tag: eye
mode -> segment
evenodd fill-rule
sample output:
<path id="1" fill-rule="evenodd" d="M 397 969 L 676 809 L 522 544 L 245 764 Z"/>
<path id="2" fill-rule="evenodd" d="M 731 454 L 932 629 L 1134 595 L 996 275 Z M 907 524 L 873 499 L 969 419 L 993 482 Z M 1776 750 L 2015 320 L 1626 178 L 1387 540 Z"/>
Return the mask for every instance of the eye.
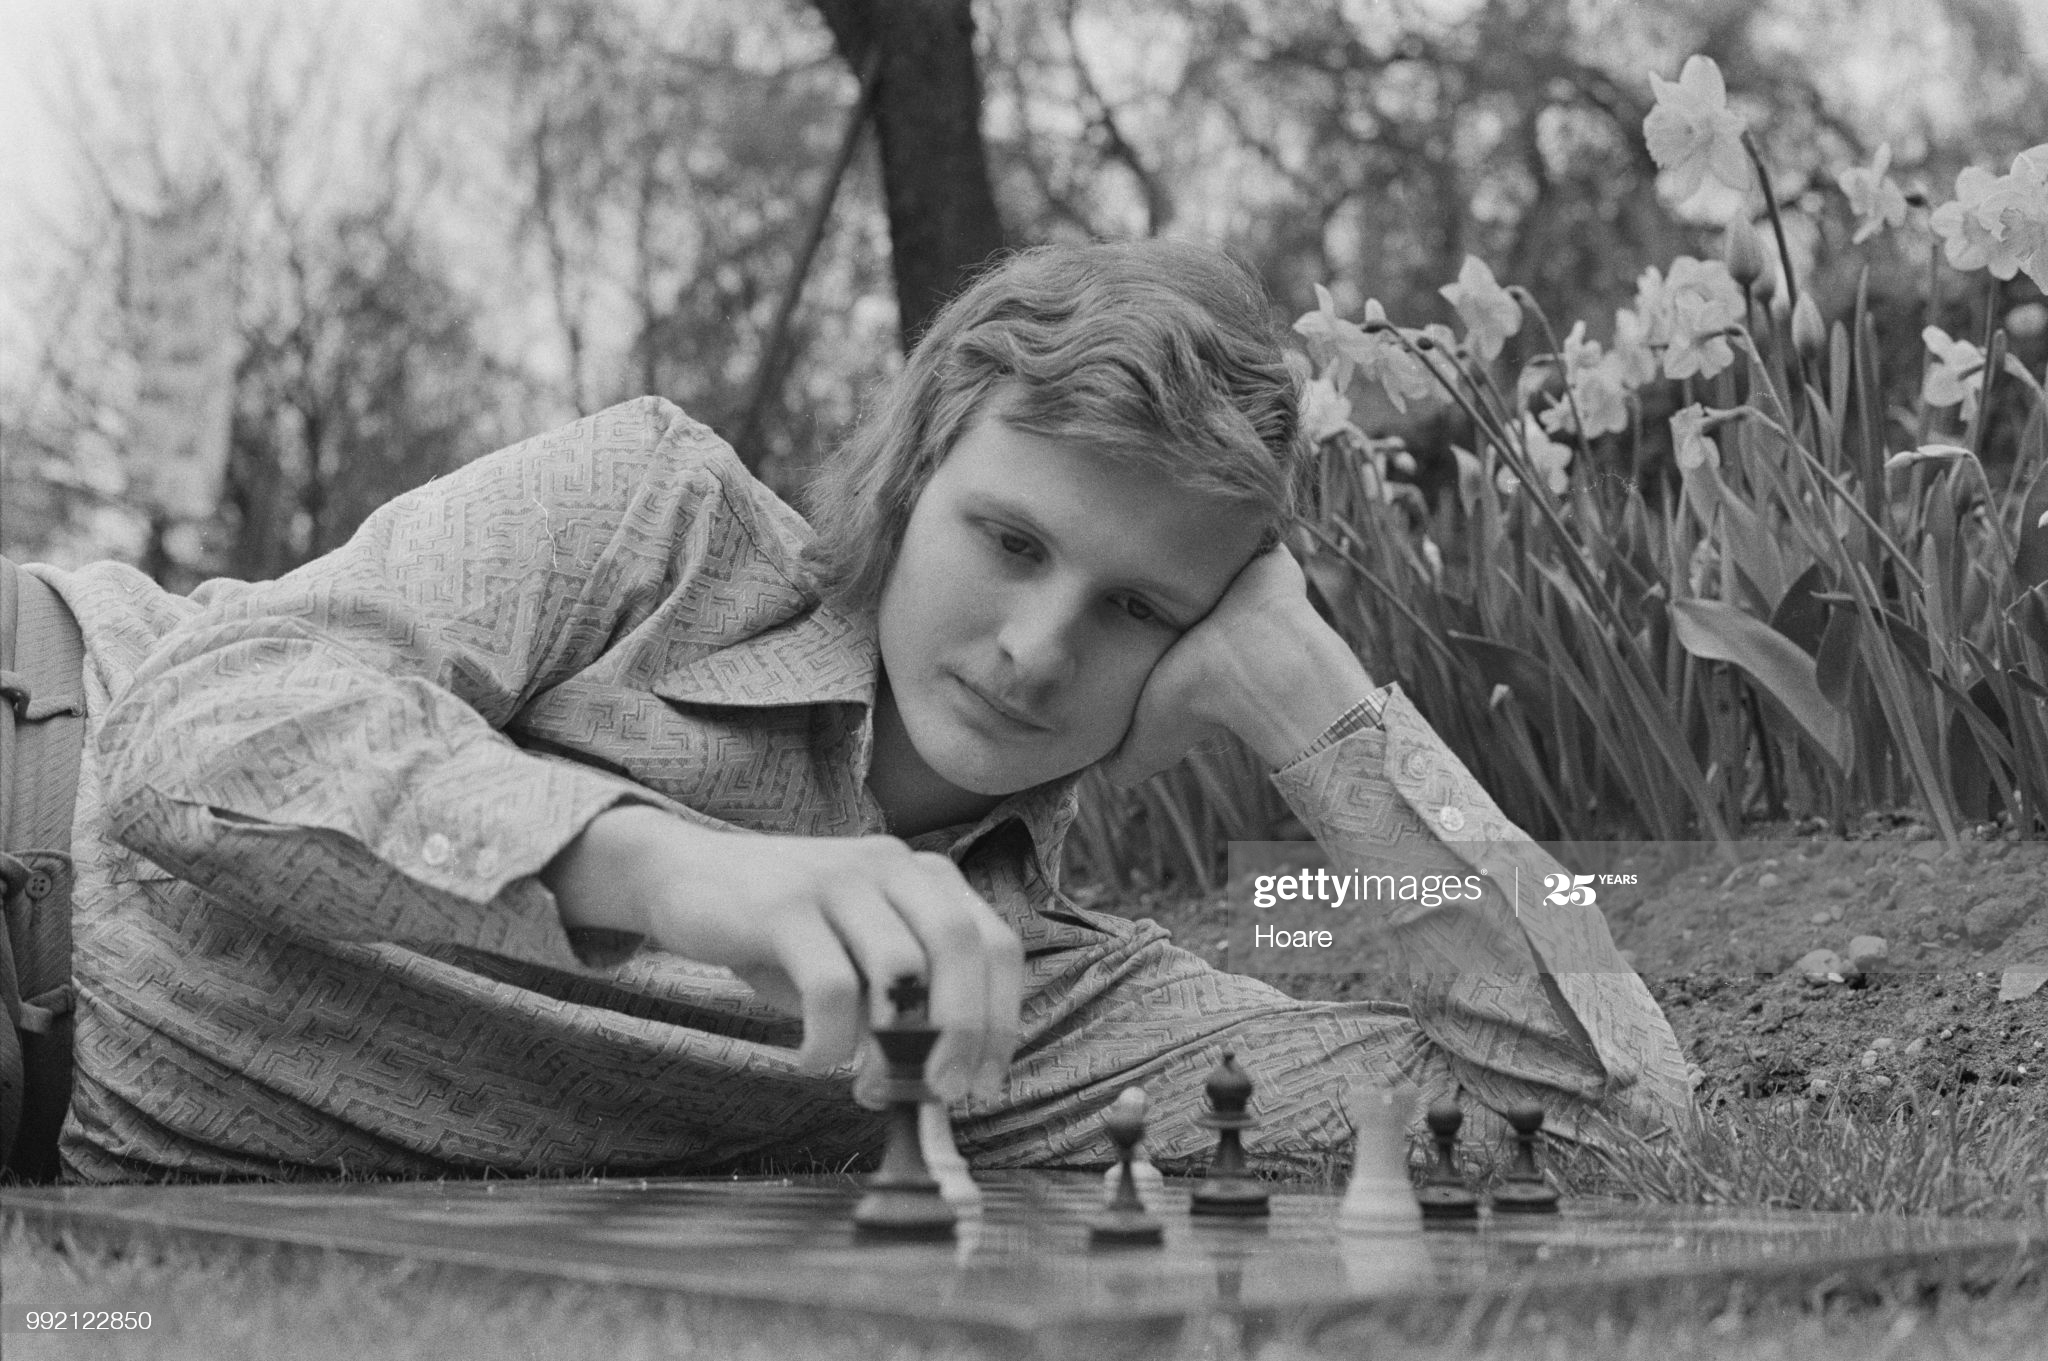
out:
<path id="1" fill-rule="evenodd" d="M 983 530 L 991 544 L 1004 556 L 1026 560 L 1035 560 L 1038 555 L 1037 545 L 1029 535 L 997 523 L 984 523 Z"/>
<path id="2" fill-rule="evenodd" d="M 1136 596 L 1124 596 L 1118 604 L 1127 617 L 1136 622 L 1147 624 L 1155 624 L 1176 630 L 1178 626 L 1161 614 L 1145 600 Z"/>

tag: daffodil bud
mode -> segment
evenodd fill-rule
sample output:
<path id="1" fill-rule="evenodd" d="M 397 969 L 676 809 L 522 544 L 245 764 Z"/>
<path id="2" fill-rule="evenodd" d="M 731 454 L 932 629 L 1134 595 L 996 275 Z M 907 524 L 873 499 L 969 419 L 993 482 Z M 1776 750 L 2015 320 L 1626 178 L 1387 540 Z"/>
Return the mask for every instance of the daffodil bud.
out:
<path id="1" fill-rule="evenodd" d="M 1723 255 L 1730 274 L 1738 285 L 1746 290 L 1751 288 L 1765 275 L 1768 263 L 1761 238 L 1754 226 L 1746 216 L 1739 215 L 1731 220 L 1724 234 Z"/>
<path id="2" fill-rule="evenodd" d="M 1792 342 L 1797 352 L 1804 358 L 1812 360 L 1820 354 L 1826 343 L 1826 327 L 1812 295 L 1809 291 L 1801 295 L 1792 312 L 1790 327 Z"/>

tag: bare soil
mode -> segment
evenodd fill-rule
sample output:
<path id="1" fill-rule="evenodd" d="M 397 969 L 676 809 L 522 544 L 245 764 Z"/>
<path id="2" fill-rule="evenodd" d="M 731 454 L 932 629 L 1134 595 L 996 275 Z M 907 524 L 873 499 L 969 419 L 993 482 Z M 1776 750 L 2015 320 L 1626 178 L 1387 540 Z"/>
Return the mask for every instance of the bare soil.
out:
<path id="1" fill-rule="evenodd" d="M 1877 814 L 1842 838 L 1819 825 L 1755 827 L 1727 857 L 1673 874 L 1644 873 L 1637 888 L 1601 888 L 1599 901 L 1617 942 L 1663 1007 L 1696 1072 L 1696 1094 L 1708 1108 L 1730 1102 L 1844 1098 L 1877 1108 L 1923 1095 L 1954 1094 L 1982 1084 L 2025 1106 L 2048 1111 L 2048 986 L 2018 1000 L 1999 1000 L 2010 969 L 2048 966 L 2048 842 L 2019 840 L 1986 824 L 1952 845 L 1904 815 Z M 1105 909 L 1160 920 L 1181 945 L 1228 969 L 1229 900 L 1223 892 L 1193 895 L 1138 892 L 1102 897 Z M 1356 974 L 1263 976 L 1299 998 L 1398 997 L 1391 979 L 1369 969 Z M 1850 966 L 1851 945 L 1859 936 L 1882 939 L 1885 957 Z M 1820 948 L 1841 956 L 1837 971 L 1802 970 L 1801 960 Z"/>

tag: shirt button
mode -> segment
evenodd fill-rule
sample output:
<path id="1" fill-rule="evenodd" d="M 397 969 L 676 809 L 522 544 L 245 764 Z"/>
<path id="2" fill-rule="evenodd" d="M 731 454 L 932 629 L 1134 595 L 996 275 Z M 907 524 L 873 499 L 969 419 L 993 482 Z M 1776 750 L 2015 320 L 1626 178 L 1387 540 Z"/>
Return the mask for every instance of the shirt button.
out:
<path id="1" fill-rule="evenodd" d="M 475 873 L 482 878 L 490 878 L 499 867 L 500 857 L 493 847 L 484 847 L 477 852 L 475 859 Z"/>
<path id="2" fill-rule="evenodd" d="M 422 858 L 430 867 L 439 867 L 447 863 L 452 853 L 452 847 L 448 837 L 437 832 L 429 835 L 422 844 Z"/>
<path id="3" fill-rule="evenodd" d="M 24 886 L 28 897 L 38 901 L 49 894 L 54 886 L 54 881 L 48 873 L 38 870 L 29 875 Z"/>
<path id="4" fill-rule="evenodd" d="M 1456 833 L 1465 827 L 1465 816 L 1459 808 L 1446 804 L 1437 814 L 1440 825 L 1447 832 Z"/>

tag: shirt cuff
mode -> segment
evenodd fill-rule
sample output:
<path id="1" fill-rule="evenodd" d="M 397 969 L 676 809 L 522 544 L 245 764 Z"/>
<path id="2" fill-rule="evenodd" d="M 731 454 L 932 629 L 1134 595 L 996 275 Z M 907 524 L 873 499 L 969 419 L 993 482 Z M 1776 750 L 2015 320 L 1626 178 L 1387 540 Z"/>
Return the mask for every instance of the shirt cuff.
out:
<path id="1" fill-rule="evenodd" d="M 1383 712 L 1392 688 L 1391 684 L 1379 687 L 1338 717 L 1307 747 L 1276 769 L 1285 769 L 1322 751 L 1354 733 L 1381 725 Z"/>

